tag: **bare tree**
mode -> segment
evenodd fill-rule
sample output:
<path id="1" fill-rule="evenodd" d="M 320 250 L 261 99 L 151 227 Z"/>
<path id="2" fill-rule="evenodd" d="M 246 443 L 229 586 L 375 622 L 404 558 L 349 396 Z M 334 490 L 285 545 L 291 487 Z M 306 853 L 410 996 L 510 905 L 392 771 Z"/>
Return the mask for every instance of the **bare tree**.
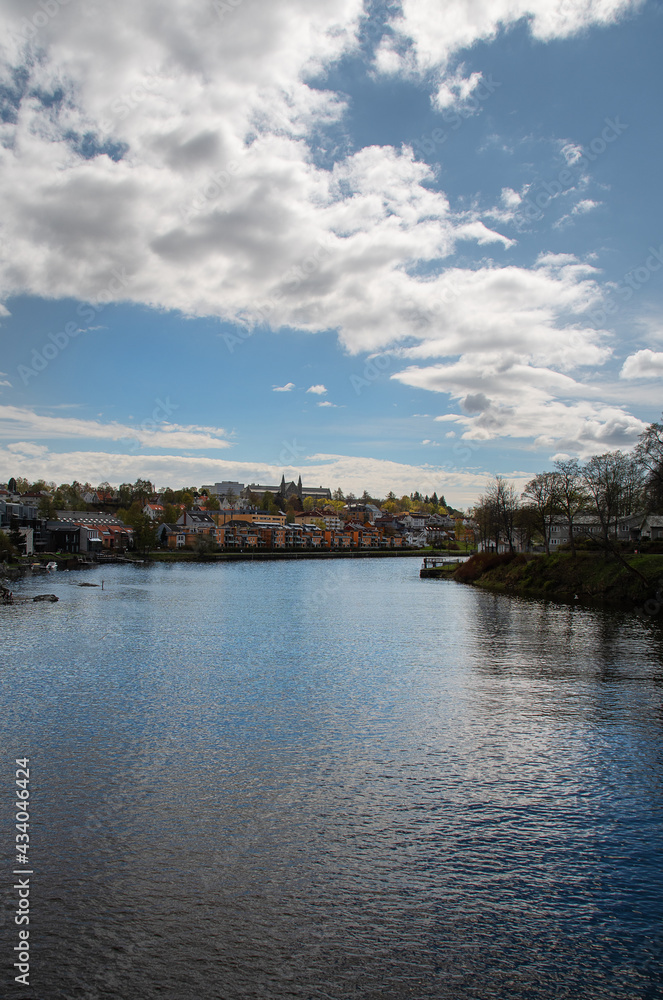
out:
<path id="1" fill-rule="evenodd" d="M 497 474 L 484 496 L 480 499 L 492 513 L 492 517 L 496 531 L 496 549 L 499 549 L 499 538 L 501 533 L 509 545 L 510 552 L 515 551 L 514 539 L 515 533 L 515 523 L 516 513 L 519 507 L 519 500 L 518 493 L 514 485 Z"/>
<path id="2" fill-rule="evenodd" d="M 630 565 L 619 550 L 617 543 L 617 528 L 619 519 L 632 513 L 639 507 L 642 497 L 641 487 L 642 481 L 642 470 L 635 458 L 620 451 L 614 451 L 591 457 L 582 469 L 583 479 L 600 523 L 604 550 L 619 559 L 626 569 L 647 583 L 647 578 L 634 567 Z"/>
<path id="3" fill-rule="evenodd" d="M 579 465 L 577 459 L 568 459 L 555 461 L 554 484 L 556 503 L 566 520 L 572 557 L 576 559 L 576 552 L 574 532 L 574 525 L 577 515 L 586 508 L 587 498 Z"/>
<path id="4" fill-rule="evenodd" d="M 648 512 L 663 512 L 663 423 L 652 423 L 640 436 L 635 452 L 635 458 L 645 475 L 645 506 Z"/>
<path id="5" fill-rule="evenodd" d="M 550 526 L 557 509 L 557 483 L 555 474 L 550 472 L 544 472 L 538 474 L 528 482 L 522 494 L 528 508 L 533 512 L 537 526 L 543 536 L 546 555 L 550 555 Z"/>
<path id="6" fill-rule="evenodd" d="M 585 487 L 601 526 L 604 544 L 608 548 L 611 534 L 616 538 L 618 521 L 621 517 L 627 516 L 640 508 L 642 500 L 642 472 L 636 460 L 620 451 L 614 451 L 591 457 L 582 469 L 582 476 Z"/>

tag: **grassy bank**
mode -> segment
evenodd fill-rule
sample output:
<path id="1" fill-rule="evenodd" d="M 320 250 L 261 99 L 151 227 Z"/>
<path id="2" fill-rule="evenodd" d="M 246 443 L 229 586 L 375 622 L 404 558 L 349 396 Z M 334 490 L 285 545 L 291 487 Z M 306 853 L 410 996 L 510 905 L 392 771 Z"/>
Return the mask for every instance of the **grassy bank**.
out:
<path id="1" fill-rule="evenodd" d="M 480 554 L 456 568 L 452 578 L 460 582 L 470 583 L 489 590 L 526 596 L 571 599 L 576 596 L 599 599 L 611 603 L 640 602 L 654 595 L 663 576 L 663 555 L 625 555 L 627 563 L 646 578 L 646 582 L 629 570 L 615 557 L 607 557 L 601 552 L 579 552 L 575 561 L 569 553 L 557 553 L 549 556 L 525 554 Z"/>

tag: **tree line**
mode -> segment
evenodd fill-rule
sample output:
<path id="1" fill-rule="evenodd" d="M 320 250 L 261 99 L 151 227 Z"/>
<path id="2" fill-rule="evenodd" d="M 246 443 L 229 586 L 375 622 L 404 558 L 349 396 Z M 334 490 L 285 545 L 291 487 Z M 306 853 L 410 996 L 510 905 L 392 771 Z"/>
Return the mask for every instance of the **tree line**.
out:
<path id="1" fill-rule="evenodd" d="M 572 556 L 576 554 L 575 526 L 580 516 L 591 516 L 599 529 L 597 539 L 606 550 L 618 554 L 615 542 L 618 522 L 628 516 L 663 512 L 663 423 L 654 422 L 642 433 L 633 452 L 629 453 L 617 450 L 593 456 L 583 463 L 575 459 L 560 459 L 554 462 L 552 470 L 539 473 L 528 482 L 520 495 L 514 484 L 498 475 L 477 502 L 472 512 L 481 541 L 499 546 L 500 541 L 508 545 L 510 551 L 515 551 L 517 536 L 529 543 L 534 539 L 542 539 L 546 553 L 550 555 L 550 529 L 553 523 L 562 523 L 567 529 Z"/>

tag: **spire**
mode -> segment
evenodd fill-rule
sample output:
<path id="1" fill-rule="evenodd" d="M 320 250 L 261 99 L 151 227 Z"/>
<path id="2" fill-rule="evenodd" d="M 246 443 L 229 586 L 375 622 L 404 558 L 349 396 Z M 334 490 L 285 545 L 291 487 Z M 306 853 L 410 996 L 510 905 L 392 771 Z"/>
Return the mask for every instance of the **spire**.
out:
<path id="1" fill-rule="evenodd" d="M 297 487 L 297 492 L 300 499 L 302 498 L 302 482 L 301 475 L 299 475 Z"/>

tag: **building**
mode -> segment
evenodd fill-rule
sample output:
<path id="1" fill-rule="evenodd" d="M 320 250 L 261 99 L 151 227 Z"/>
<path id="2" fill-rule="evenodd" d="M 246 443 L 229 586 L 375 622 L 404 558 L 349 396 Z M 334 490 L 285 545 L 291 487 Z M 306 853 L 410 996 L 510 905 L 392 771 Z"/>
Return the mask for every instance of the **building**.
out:
<path id="1" fill-rule="evenodd" d="M 201 491 L 207 491 L 209 496 L 215 496 L 218 498 L 226 498 L 231 495 L 235 499 L 239 498 L 242 493 L 245 489 L 245 484 L 233 481 L 225 481 L 201 487 Z"/>
<path id="2" fill-rule="evenodd" d="M 150 518 L 152 521 L 158 520 L 160 516 L 162 516 L 164 510 L 164 506 L 159 503 L 147 503 L 143 508 L 143 514 Z"/>
<path id="3" fill-rule="evenodd" d="M 237 510 L 234 508 L 227 508 L 219 511 L 209 511 L 210 515 L 218 526 L 222 526 L 232 520 L 243 521 L 250 523 L 256 523 L 278 525 L 285 525 L 286 519 L 286 515 L 282 513 L 278 513 L 272 514 L 268 512 L 253 509 L 241 510 Z"/>
<path id="4" fill-rule="evenodd" d="M 317 488 L 309 487 L 303 487 L 300 475 L 296 484 L 293 480 L 287 483 L 282 475 L 281 485 L 277 486 L 252 483 L 245 488 L 242 495 L 248 497 L 250 493 L 261 496 L 265 493 L 271 494 L 284 505 L 290 497 L 296 496 L 302 501 L 308 497 L 318 500 L 331 500 L 331 491 L 321 486 Z"/>
<path id="5" fill-rule="evenodd" d="M 80 529 L 80 546 L 78 550 L 66 549 L 56 547 L 55 551 L 73 551 L 89 552 L 105 550 L 121 552 L 133 547 L 133 529 L 127 526 L 119 518 L 105 512 L 71 511 L 57 511 L 57 522 L 48 522 L 49 546 L 57 543 L 57 532 L 49 526 L 59 523 L 73 525 Z M 50 546 L 48 551 L 54 551 Z"/>
<path id="6" fill-rule="evenodd" d="M 573 525 L 573 539 L 577 541 L 592 539 L 601 540 L 604 535 L 603 527 L 598 517 L 592 514 L 578 514 L 574 520 Z M 563 545 L 569 544 L 570 538 L 567 519 L 561 517 L 553 517 L 548 527 L 548 541 L 551 552 Z M 614 535 L 614 529 L 610 534 Z"/>

